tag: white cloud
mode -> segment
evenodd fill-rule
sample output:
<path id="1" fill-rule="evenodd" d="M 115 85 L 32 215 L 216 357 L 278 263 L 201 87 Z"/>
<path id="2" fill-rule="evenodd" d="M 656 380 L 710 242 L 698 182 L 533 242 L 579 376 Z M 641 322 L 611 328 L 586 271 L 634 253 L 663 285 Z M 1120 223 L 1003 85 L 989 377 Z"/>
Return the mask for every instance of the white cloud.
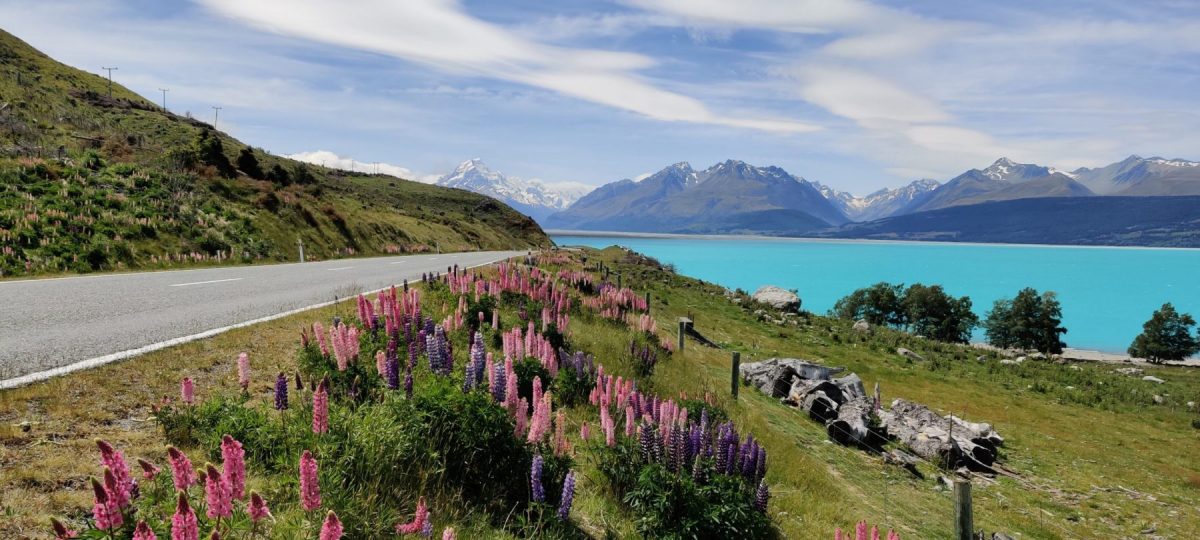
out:
<path id="1" fill-rule="evenodd" d="M 439 175 L 422 174 L 414 172 L 407 168 L 392 164 L 377 162 L 366 162 L 343 156 L 327 150 L 318 150 L 284 155 L 284 157 L 321 166 L 365 173 L 382 173 L 400 178 L 432 184 L 438 180 Z"/>
<path id="2" fill-rule="evenodd" d="M 764 28 L 803 33 L 826 33 L 835 28 L 843 28 L 880 20 L 888 16 L 890 11 L 870 3 L 857 0 L 742 0 L 738 1 L 718 0 L 623 0 L 626 4 L 650 11 L 678 16 L 694 24 Z"/>
<path id="3" fill-rule="evenodd" d="M 821 106 L 837 115 L 854 120 L 865 126 L 896 122 L 905 123 L 926 123 L 947 121 L 951 118 L 933 101 L 908 91 L 885 79 L 866 72 L 837 67 L 802 67 L 793 72 L 801 81 L 800 95 L 808 101 Z"/>
<path id="4" fill-rule="evenodd" d="M 202 4 L 223 15 L 272 32 L 393 56 L 450 71 L 473 74 L 554 90 L 567 95 L 663 120 L 722 125 L 777 132 L 800 132 L 817 130 L 817 126 L 798 121 L 732 118 L 713 113 L 699 100 L 658 88 L 635 75 L 634 71 L 653 65 L 653 60 L 641 54 L 569 48 L 547 45 L 470 16 L 453 0 L 409 0 L 402 2 L 379 0 L 333 3 L 316 0 L 260 0 L 252 3 L 238 0 L 201 0 Z"/>

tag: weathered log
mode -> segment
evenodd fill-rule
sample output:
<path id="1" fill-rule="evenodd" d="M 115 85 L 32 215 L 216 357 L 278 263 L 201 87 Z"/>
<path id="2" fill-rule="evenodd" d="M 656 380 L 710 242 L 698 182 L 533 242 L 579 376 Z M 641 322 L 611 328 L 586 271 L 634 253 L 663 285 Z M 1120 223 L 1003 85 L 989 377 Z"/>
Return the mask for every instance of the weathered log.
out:
<path id="1" fill-rule="evenodd" d="M 995 447 L 987 437 L 973 438 L 974 432 L 966 427 L 956 427 L 956 422 L 948 418 L 944 418 L 922 405 L 898 399 L 893 402 L 891 410 L 880 414 L 882 422 L 888 433 L 906 445 L 918 455 L 951 468 L 965 466 L 972 470 L 991 471 L 991 466 L 995 461 Z"/>
<path id="2" fill-rule="evenodd" d="M 924 478 L 917 467 L 921 460 L 919 457 L 900 449 L 893 449 L 883 454 L 883 458 L 885 463 L 898 466 L 903 468 L 918 478 Z"/>
<path id="3" fill-rule="evenodd" d="M 813 380 L 828 380 L 833 374 L 842 372 L 844 368 L 832 368 L 809 363 L 795 359 L 774 358 L 764 361 L 741 364 L 739 369 L 742 379 L 767 394 L 779 398 L 787 398 L 796 379 Z"/>
<path id="4" fill-rule="evenodd" d="M 873 451 L 878 452 L 885 441 L 885 437 L 882 432 L 871 425 L 871 417 L 873 405 L 869 399 L 859 398 L 839 405 L 836 417 L 827 423 L 827 432 L 830 438 L 840 444 L 851 446 L 858 446 Z"/>

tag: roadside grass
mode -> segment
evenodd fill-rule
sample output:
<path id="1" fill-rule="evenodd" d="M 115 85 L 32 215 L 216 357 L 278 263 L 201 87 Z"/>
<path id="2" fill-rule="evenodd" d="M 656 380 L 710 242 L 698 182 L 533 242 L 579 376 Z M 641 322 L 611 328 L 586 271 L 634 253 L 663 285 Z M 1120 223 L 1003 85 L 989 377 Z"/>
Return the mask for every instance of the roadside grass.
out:
<path id="1" fill-rule="evenodd" d="M 858 335 L 847 322 L 815 317 L 797 326 L 759 321 L 751 309 L 732 303 L 718 287 L 631 262 L 623 250 L 586 251 L 590 265 L 600 260 L 621 273 L 626 286 L 650 293 L 660 336 L 673 339 L 676 318 L 690 313 L 698 331 L 727 349 L 710 349 L 689 340 L 684 351 L 660 360 L 653 376 L 638 384 L 666 397 L 711 395 L 744 432 L 752 433 L 769 450 L 770 515 L 784 538 L 824 537 L 859 520 L 898 530 L 904 538 L 947 538 L 952 530 L 953 503 L 947 491 L 937 489 L 938 469 L 922 464 L 920 480 L 871 454 L 830 443 L 823 427 L 802 413 L 744 386 L 737 401 L 729 395 L 730 350 L 740 350 L 743 363 L 778 356 L 791 356 L 848 368 L 861 376 L 869 387 L 879 381 L 886 403 L 899 396 L 975 421 L 991 422 L 1006 439 L 1001 461 L 1018 475 L 974 483 L 976 527 L 1034 538 L 1131 538 L 1149 526 L 1168 538 L 1190 538 L 1200 533 L 1200 467 L 1194 459 L 1200 432 L 1189 425 L 1197 416 L 1182 403 L 1200 400 L 1200 370 L 1174 367 L 1150 368 L 1145 371 L 1168 381 L 1161 386 L 1114 373 L 1117 366 L 1101 364 L 1067 365 L 1030 361 L 1018 366 L 1000 366 L 993 353 L 929 342 L 884 329 Z M 270 400 L 269 373 L 295 370 L 299 330 L 317 320 L 353 316 L 353 303 L 342 303 L 0 394 L 0 499 L 5 517 L 0 523 L 0 537 L 46 537 L 48 515 L 82 517 L 91 506 L 86 477 L 96 471 L 93 438 L 106 438 L 133 457 L 164 461 L 165 445 L 148 406 L 164 395 L 177 396 L 180 377 L 192 376 L 201 395 L 237 392 L 234 361 L 239 352 L 249 352 L 255 373 L 252 400 Z M 632 516 L 609 492 L 590 451 L 575 460 L 581 480 L 573 520 L 592 537 L 636 537 Z M 626 325 L 585 313 L 573 317 L 569 339 L 574 348 L 591 353 L 610 372 L 629 376 L 635 371 L 627 349 L 634 334 Z M 579 449 L 596 442 L 598 427 L 584 406 L 569 410 L 572 443 Z M 474 514 L 453 516 L 462 538 L 506 538 L 511 536 Z M 432 293 L 426 302 L 437 318 L 454 304 Z M 911 362 L 893 353 L 899 345 L 925 356 L 924 362 Z M 593 441 L 579 441 L 578 426 L 585 420 L 592 425 Z M 512 306 L 501 307 L 505 328 L 517 319 Z M 297 530 L 300 524 L 288 522 L 282 530 Z"/>

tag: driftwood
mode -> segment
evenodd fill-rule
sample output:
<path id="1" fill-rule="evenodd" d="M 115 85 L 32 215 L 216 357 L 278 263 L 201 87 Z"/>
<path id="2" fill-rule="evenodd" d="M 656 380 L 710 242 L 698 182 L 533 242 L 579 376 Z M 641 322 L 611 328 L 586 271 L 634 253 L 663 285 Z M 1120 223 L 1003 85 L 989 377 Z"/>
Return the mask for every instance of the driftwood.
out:
<path id="1" fill-rule="evenodd" d="M 837 417 L 827 422 L 827 433 L 832 440 L 841 444 L 849 446 L 857 446 L 874 451 L 879 451 L 886 440 L 886 435 L 879 426 L 874 425 L 871 418 L 874 406 L 872 402 L 862 397 L 842 404 L 837 408 Z"/>
<path id="2" fill-rule="evenodd" d="M 785 398 L 790 395 L 790 391 L 797 380 L 828 380 L 832 375 L 842 372 L 844 368 L 832 368 L 802 361 L 797 359 L 774 358 L 765 361 L 741 364 L 739 368 L 740 374 L 744 381 L 754 386 L 764 393 L 779 398 Z"/>

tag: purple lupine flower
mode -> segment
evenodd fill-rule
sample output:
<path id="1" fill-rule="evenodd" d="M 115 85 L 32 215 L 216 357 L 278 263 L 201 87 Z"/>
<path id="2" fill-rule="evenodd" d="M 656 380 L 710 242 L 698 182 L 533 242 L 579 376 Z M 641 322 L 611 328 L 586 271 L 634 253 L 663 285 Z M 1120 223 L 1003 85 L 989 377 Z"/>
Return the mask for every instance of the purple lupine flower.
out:
<path id="1" fill-rule="evenodd" d="M 639 442 L 643 463 L 654 463 L 654 450 L 653 450 L 655 435 L 652 427 L 648 422 L 642 422 L 638 428 Z"/>
<path id="2" fill-rule="evenodd" d="M 767 463 L 767 453 L 764 447 L 759 446 L 756 462 L 757 464 L 757 468 L 755 476 L 756 479 L 761 480 L 765 478 Z"/>
<path id="3" fill-rule="evenodd" d="M 738 469 L 744 478 L 750 479 L 757 469 L 755 461 L 757 457 L 757 447 L 752 435 L 748 435 L 746 440 L 742 445 L 739 452 L 739 465 Z"/>
<path id="4" fill-rule="evenodd" d="M 568 519 L 572 504 L 575 491 L 575 474 L 573 470 L 569 470 L 564 481 L 560 505 L 557 514 L 559 519 L 564 521 Z"/>
<path id="5" fill-rule="evenodd" d="M 716 452 L 716 470 L 720 473 L 725 473 L 728 467 L 728 457 L 729 443 L 727 435 L 728 433 L 728 426 L 723 424 L 719 429 Z"/>
<path id="6" fill-rule="evenodd" d="M 399 363 L 397 347 L 397 342 L 395 338 L 390 338 L 387 344 L 385 355 L 385 365 L 386 381 L 388 388 L 394 390 L 399 389 L 400 384 L 399 375 Z"/>
<path id="7" fill-rule="evenodd" d="M 670 438 L 670 444 L 667 450 L 668 458 L 668 468 L 673 472 L 680 472 L 686 464 L 686 449 L 684 436 L 681 428 L 677 427 L 671 431 Z"/>
<path id="8" fill-rule="evenodd" d="M 534 456 L 531 469 L 531 479 L 532 501 L 540 503 L 545 502 L 545 494 L 542 479 L 544 462 L 540 454 Z"/>
<path id="9" fill-rule="evenodd" d="M 284 410 L 288 409 L 288 395 L 289 379 L 283 372 L 279 372 L 275 384 L 275 408 L 278 410 Z"/>
<path id="10" fill-rule="evenodd" d="M 770 495 L 768 486 L 764 479 L 760 481 L 754 499 L 754 505 L 755 509 L 762 513 L 766 514 L 767 505 Z"/>
<path id="11" fill-rule="evenodd" d="M 406 399 L 412 400 L 414 387 L 414 381 L 412 371 L 407 371 L 405 376 L 404 385 Z"/>
<path id="12" fill-rule="evenodd" d="M 506 375 L 504 362 L 496 362 L 493 368 L 494 372 L 493 381 L 494 385 L 491 389 L 494 400 L 499 403 L 504 403 L 506 396 Z"/>
<path id="13" fill-rule="evenodd" d="M 706 470 L 704 466 L 704 461 L 698 458 L 694 460 L 692 467 L 692 476 L 694 481 L 699 484 L 703 484 L 706 480 Z"/>

